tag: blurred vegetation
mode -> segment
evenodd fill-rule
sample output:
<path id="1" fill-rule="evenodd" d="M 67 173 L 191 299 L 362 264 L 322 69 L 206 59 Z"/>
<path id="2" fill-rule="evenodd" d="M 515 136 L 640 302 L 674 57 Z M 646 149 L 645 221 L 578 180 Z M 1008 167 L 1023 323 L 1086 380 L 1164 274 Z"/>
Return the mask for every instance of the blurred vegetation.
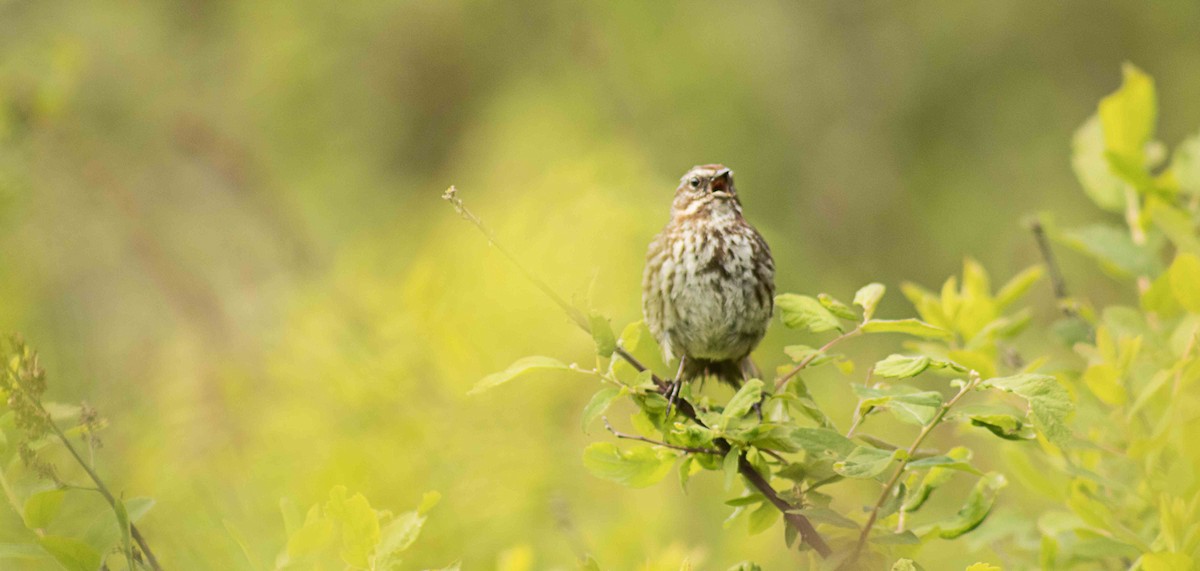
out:
<path id="1" fill-rule="evenodd" d="M 595 553 L 607 569 L 725 568 L 749 558 L 772 570 L 796 565 L 778 535 L 721 529 L 727 506 L 687 498 L 672 484 L 631 491 L 589 475 L 579 452 L 603 433 L 581 434 L 580 413 L 595 385 L 548 374 L 520 389 L 465 396 L 474 381 L 525 354 L 546 353 L 590 363 L 592 345 L 437 198 L 451 182 L 470 194 L 476 211 L 553 285 L 625 323 L 637 320 L 643 248 L 664 222 L 675 179 L 692 164 L 720 161 L 735 168 L 748 215 L 773 245 L 782 291 L 851 293 L 865 282 L 938 284 L 970 255 L 1002 277 L 1039 260 L 1022 216 L 1046 209 L 1063 228 L 1122 213 L 1098 214 L 1072 173 L 1070 140 L 1100 96 L 1117 89 L 1121 62 L 1134 61 L 1158 80 L 1159 139 L 1173 149 L 1199 125 L 1200 7 L 1195 2 L 927 3 L 762 3 L 733 10 L 724 4 L 499 2 L 91 4 L 0 0 L 0 329 L 23 332 L 49 372 L 48 400 L 91 403 L 108 422 L 96 467 L 117 494 L 157 501 L 138 524 L 169 568 L 244 569 L 268 568 L 288 539 L 279 499 L 320 506 L 340 484 L 393 513 L 420 504 L 427 489 L 443 494 L 404 566 L 521 569 L 573 568 L 579 549 Z M 1136 304 L 1127 285 L 1064 251 L 1061 262 L 1074 290 L 1097 303 Z M 986 540 L 968 552 L 931 546 L 921 560 L 933 569 L 1000 559 Z M 841 380 L 807 379 L 816 399 L 836 410 L 852 410 Z M 23 515 L 0 509 L 0 544 L 29 541 Z M 1039 496 L 1009 487 L 991 521 L 1036 505 Z M 1047 287 L 1034 291 L 1034 320 L 1052 321 L 1058 310 Z M 716 476 L 691 482 L 690 496 L 720 496 L 722 483 Z M 34 492 L 39 481 L 13 461 L 17 492 Z M 887 317 L 910 311 L 897 295 L 879 309 Z M 788 341 L 775 330 L 762 350 L 775 356 Z M 56 568 L 47 560 L 32 560 L 29 569 Z M 854 352 L 879 349 L 867 339 Z"/>

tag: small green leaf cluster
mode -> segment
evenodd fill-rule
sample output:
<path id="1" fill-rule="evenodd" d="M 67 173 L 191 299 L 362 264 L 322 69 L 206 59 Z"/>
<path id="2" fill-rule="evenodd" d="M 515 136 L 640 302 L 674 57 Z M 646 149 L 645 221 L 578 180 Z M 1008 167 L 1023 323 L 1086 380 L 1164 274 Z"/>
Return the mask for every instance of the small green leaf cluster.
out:
<path id="1" fill-rule="evenodd" d="M 134 525 L 155 505 L 151 498 L 119 498 L 110 493 L 93 466 L 76 448 L 71 439 L 81 440 L 93 456 L 99 442 L 97 434 L 107 423 L 88 405 L 74 406 L 41 401 L 47 387 L 45 370 L 41 367 L 38 354 L 18 337 L 12 337 L 0 355 L 4 365 L 0 375 L 0 393 L 5 399 L 0 421 L 0 487 L 9 506 L 23 521 L 27 534 L 23 541 L 6 543 L 0 553 L 0 567 L 7 568 L 38 560 L 54 560 L 64 568 L 74 571 L 94 571 L 104 565 L 116 569 L 154 569 L 156 564 Z M 78 473 L 78 469 L 58 469 L 56 460 L 66 457 L 86 474 L 78 484 L 60 474 Z M 59 423 L 72 423 L 72 427 L 66 430 L 59 428 Z"/>
<path id="2" fill-rule="evenodd" d="M 312 505 L 303 515 L 295 503 L 285 498 L 280 505 L 287 535 L 286 545 L 277 556 L 274 570 L 328 568 L 366 569 L 372 571 L 382 571 L 400 568 L 401 556 L 417 539 L 429 513 L 442 498 L 438 492 L 426 492 L 416 509 L 398 514 L 372 508 L 368 500 L 359 492 L 350 497 L 345 486 L 336 486 L 330 492 L 326 502 Z M 445 571 L 458 570 L 458 563 L 446 567 Z"/>

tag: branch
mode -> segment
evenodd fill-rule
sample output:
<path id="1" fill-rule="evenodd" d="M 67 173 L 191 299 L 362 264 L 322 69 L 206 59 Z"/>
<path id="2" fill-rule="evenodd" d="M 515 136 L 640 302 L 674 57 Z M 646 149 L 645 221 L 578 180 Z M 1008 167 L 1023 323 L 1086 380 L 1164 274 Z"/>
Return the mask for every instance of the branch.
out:
<path id="1" fill-rule="evenodd" d="M 527 279 L 546 295 L 557 305 L 579 326 L 590 334 L 591 330 L 583 313 L 560 296 L 548 285 L 536 276 L 497 240 L 493 232 L 476 216 L 467 208 L 461 198 L 458 198 L 456 187 L 450 186 L 441 197 L 448 201 L 463 218 L 478 228 L 485 236 L 491 245 L 509 260 L 523 275 Z"/>
<path id="2" fill-rule="evenodd" d="M 918 450 L 921 444 L 934 428 L 940 424 L 950 409 L 965 395 L 979 384 L 981 377 L 977 372 L 972 371 L 969 379 L 952 399 L 942 405 L 937 414 L 922 430 L 908 449 L 906 455 L 901 460 L 894 473 L 884 486 L 882 491 L 871 512 L 861 532 L 852 557 L 850 561 L 856 560 L 867 540 L 871 530 L 876 521 L 880 510 L 887 499 L 892 489 L 896 485 L 903 473 L 909 461 Z"/>
<path id="3" fill-rule="evenodd" d="M 1040 253 L 1049 273 L 1055 298 L 1059 303 L 1060 309 L 1066 317 L 1076 317 L 1077 313 L 1070 301 L 1068 292 L 1064 278 L 1052 250 L 1044 228 L 1040 221 L 1033 218 L 1029 223 L 1029 227 L 1033 234 Z"/>
<path id="4" fill-rule="evenodd" d="M 855 327 L 855 328 L 836 337 L 831 340 L 815 352 L 806 357 L 800 362 L 790 371 L 776 381 L 775 388 L 775 394 L 780 393 L 788 381 L 812 363 L 817 357 L 825 354 L 838 343 L 862 333 L 862 323 Z"/>
<path id="5" fill-rule="evenodd" d="M 722 454 L 719 450 L 707 448 L 689 447 L 671 444 L 666 442 L 653 440 L 639 435 L 634 435 L 623 433 L 618 431 L 611 425 L 606 416 L 602 416 L 602 420 L 607 430 L 618 438 L 623 439 L 637 440 L 659 446 L 691 453 L 718 455 Z"/>
<path id="6" fill-rule="evenodd" d="M 69 439 L 53 421 L 48 421 L 49 426 L 56 436 L 64 445 L 96 486 L 96 491 L 100 493 L 115 511 L 117 500 L 109 490 L 99 476 L 83 458 L 71 443 Z M 130 521 L 130 530 L 132 537 L 154 571 L 163 571 L 146 541 L 136 526 Z M 50 419 L 47 412 L 45 418 Z M 40 409 L 41 404 L 37 403 Z"/>
<path id="7" fill-rule="evenodd" d="M 801 514 L 789 513 L 797 508 L 780 497 L 770 484 L 749 462 L 743 454 L 739 457 L 738 470 L 741 475 L 783 513 L 784 519 L 798 531 L 803 542 L 823 557 L 827 557 L 833 552 L 809 520 Z M 517 258 L 500 245 L 491 231 L 469 210 L 457 195 L 457 189 L 451 186 L 441 197 L 448 201 L 463 218 L 475 225 L 500 252 L 521 271 L 523 275 L 549 297 L 586 333 L 591 334 L 590 327 L 580 311 L 567 302 L 517 260 Z M 685 398 L 679 398 L 675 409 L 699 425 L 704 426 L 692 405 Z M 623 347 L 618 345 L 614 353 L 640 372 L 649 370 Z M 726 439 L 718 438 L 712 441 L 721 455 L 728 454 L 731 447 Z M 651 377 L 660 392 L 665 392 L 668 384 L 652 372 Z M 851 335 L 844 334 L 825 346 L 822 351 L 826 350 L 836 342 Z M 793 376 L 803 367 L 799 367 L 783 380 Z"/>

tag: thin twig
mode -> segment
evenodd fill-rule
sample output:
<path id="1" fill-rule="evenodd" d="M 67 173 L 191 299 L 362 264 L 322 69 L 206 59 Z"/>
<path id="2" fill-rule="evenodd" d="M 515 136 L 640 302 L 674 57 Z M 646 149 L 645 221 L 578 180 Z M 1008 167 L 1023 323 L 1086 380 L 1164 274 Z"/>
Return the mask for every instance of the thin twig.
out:
<path id="1" fill-rule="evenodd" d="M 1034 236 L 1037 246 L 1049 273 L 1054 295 L 1059 304 L 1060 309 L 1066 317 L 1076 317 L 1077 313 L 1069 300 L 1069 296 L 1065 280 L 1055 257 L 1043 226 L 1039 220 L 1034 219 L 1029 222 L 1029 227 Z"/>
<path id="2" fill-rule="evenodd" d="M 846 436 L 848 439 L 853 437 L 856 430 L 875 407 L 870 408 L 865 411 L 861 410 L 863 399 L 859 399 L 858 404 L 856 404 L 854 415 L 852 420 L 852 424 L 848 430 Z M 871 379 L 874 371 L 874 364 L 868 370 L 863 385 L 864 387 L 869 388 Z"/>
<path id="3" fill-rule="evenodd" d="M 565 312 L 578 325 L 590 334 L 590 327 L 583 313 L 560 296 L 547 284 L 536 276 L 497 240 L 495 235 L 482 221 L 469 210 L 458 196 L 456 187 L 450 186 L 441 197 L 450 202 L 460 215 L 479 229 L 493 246 L 503 255 L 522 273 L 524 277 L 536 286 Z"/>
<path id="4" fill-rule="evenodd" d="M 785 520 L 797 530 L 803 542 L 824 558 L 832 554 L 832 550 L 805 516 L 791 511 L 797 508 L 781 497 L 770 484 L 749 462 L 743 453 L 738 460 L 738 471 L 744 478 L 782 512 Z M 462 200 L 457 197 L 457 189 L 452 186 L 441 196 L 453 205 L 460 215 L 474 225 L 533 283 L 563 309 L 581 329 L 590 334 L 590 328 L 582 313 L 567 302 L 528 270 L 510 253 L 500 245 L 493 234 L 483 224 L 481 220 L 468 210 Z M 683 398 L 679 398 L 676 407 L 679 412 L 699 425 L 704 426 L 690 402 Z M 614 352 L 640 373 L 649 370 L 619 344 Z M 724 438 L 716 438 L 713 442 L 719 454 L 727 454 L 733 448 Z M 660 393 L 667 389 L 667 383 L 651 372 L 651 377 Z"/>
<path id="5" fill-rule="evenodd" d="M 763 448 L 756 448 L 760 451 L 776 459 L 785 464 L 789 464 L 790 462 L 778 452 L 774 450 Z"/>
<path id="6" fill-rule="evenodd" d="M 807 356 L 801 361 L 790 371 L 778 379 L 775 384 L 775 393 L 779 394 L 785 386 L 788 381 L 808 366 L 819 356 L 826 354 L 832 347 L 845 340 L 858 335 L 862 333 L 862 323 L 855 327 L 855 328 L 836 337 L 831 340 L 815 352 Z"/>
<path id="7" fill-rule="evenodd" d="M 48 422 L 49 426 L 62 443 L 85 471 L 96 487 L 96 491 L 101 494 L 115 511 L 118 500 L 108 489 L 97 473 L 86 463 L 80 454 L 70 442 L 68 438 L 54 422 Z M 162 571 L 161 567 L 146 541 L 132 521 L 129 523 L 131 534 L 153 570 Z"/>
<path id="8" fill-rule="evenodd" d="M 937 414 L 921 431 L 907 451 L 891 477 L 883 487 L 882 491 L 871 512 L 861 532 L 854 551 L 850 561 L 857 559 L 869 536 L 871 530 L 877 519 L 880 510 L 902 475 L 909 461 L 925 439 L 941 422 L 952 407 L 982 380 L 978 372 L 972 371 L 969 379 L 952 399 L 942 405 Z"/>
<path id="9" fill-rule="evenodd" d="M 618 438 L 641 441 L 655 445 L 682 451 L 689 453 L 700 454 L 721 455 L 719 450 L 707 448 L 681 446 L 651 439 L 638 435 L 633 435 L 617 431 L 610 423 L 606 416 L 602 416 L 602 420 L 606 429 L 611 433 Z"/>

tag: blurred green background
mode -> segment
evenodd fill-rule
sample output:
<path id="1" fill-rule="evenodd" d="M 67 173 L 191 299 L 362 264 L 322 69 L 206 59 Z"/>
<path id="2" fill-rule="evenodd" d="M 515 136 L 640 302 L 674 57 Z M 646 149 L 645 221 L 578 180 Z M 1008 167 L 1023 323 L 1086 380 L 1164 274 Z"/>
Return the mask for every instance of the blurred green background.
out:
<path id="1" fill-rule="evenodd" d="M 1133 61 L 1158 79 L 1162 139 L 1172 146 L 1200 124 L 1200 2 L 765 2 L 735 6 L 720 2 L 91 2 L 0 0 L 0 329 L 22 332 L 43 354 L 55 401 L 90 401 L 111 421 L 98 464 L 117 490 L 159 501 L 141 527 L 169 567 L 187 569 L 254 569 L 228 530 L 244 535 L 257 565 L 269 565 L 284 542 L 279 497 L 314 504 L 336 483 L 364 493 L 378 509 L 409 510 L 431 488 L 446 495 L 406 562 L 413 570 L 463 559 L 464 568 L 571 568 L 580 543 L 608 569 L 676 569 L 685 557 L 702 569 L 721 569 L 747 558 L 774 570 L 797 566 L 777 529 L 749 538 L 742 526 L 724 531 L 721 483 L 700 477 L 686 497 L 672 480 L 635 492 L 590 476 L 579 462 L 583 445 L 608 434 L 579 431 L 580 410 L 597 385 L 579 376 L 545 376 L 469 399 L 464 393 L 478 378 L 530 353 L 590 362 L 591 343 L 438 198 L 451 183 L 506 244 L 558 289 L 613 316 L 618 326 L 639 318 L 641 266 L 646 244 L 664 222 L 677 178 L 693 164 L 721 162 L 734 168 L 747 214 L 773 245 L 781 290 L 848 296 L 867 281 L 938 284 L 972 254 L 1000 280 L 1038 259 L 1021 216 L 1046 209 L 1066 222 L 1099 217 L 1077 187 L 1069 162 L 1071 133 L 1119 83 L 1121 62 Z M 790 334 L 775 325 L 758 358 L 772 368 Z M 930 548 L 924 559 L 959 563 L 990 556 Z M 25 532 L 17 515 L 0 509 L 0 542 Z M 835 386 L 813 387 L 832 407 L 848 397 Z M 1103 297 L 1109 285 L 1098 277 L 1084 285 Z M 908 311 L 893 293 L 882 313 Z M 1085 270 L 1065 254 L 1067 273 Z"/>

